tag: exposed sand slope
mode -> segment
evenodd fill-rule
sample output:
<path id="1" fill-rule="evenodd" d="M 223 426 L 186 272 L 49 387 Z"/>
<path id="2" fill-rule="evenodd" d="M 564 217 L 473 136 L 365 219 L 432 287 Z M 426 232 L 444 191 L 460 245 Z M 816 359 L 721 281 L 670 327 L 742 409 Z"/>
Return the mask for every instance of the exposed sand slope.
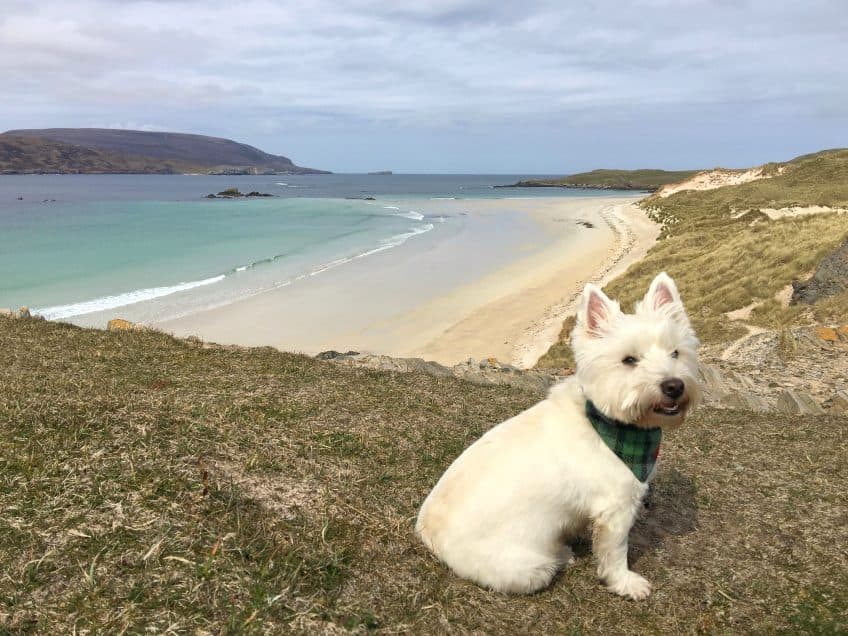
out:
<path id="1" fill-rule="evenodd" d="M 767 174 L 762 166 L 745 170 L 734 170 L 718 168 L 700 173 L 691 178 L 681 182 L 664 186 L 657 191 L 656 195 L 663 198 L 670 196 L 678 192 L 691 190 L 700 191 L 709 190 L 731 185 L 738 185 L 761 179 L 767 179 L 782 173 L 785 168 L 781 167 L 775 172 Z"/>

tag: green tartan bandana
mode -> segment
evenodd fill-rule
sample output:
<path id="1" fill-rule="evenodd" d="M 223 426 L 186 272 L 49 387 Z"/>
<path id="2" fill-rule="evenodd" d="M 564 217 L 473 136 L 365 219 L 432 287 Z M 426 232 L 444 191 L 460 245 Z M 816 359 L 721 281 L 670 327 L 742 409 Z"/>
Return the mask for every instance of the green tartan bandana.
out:
<path id="1" fill-rule="evenodd" d="M 657 460 L 662 434 L 662 428 L 646 429 L 612 419 L 600 412 L 591 401 L 587 399 L 585 407 L 586 415 L 595 430 L 604 442 L 634 474 L 636 478 L 643 482 L 648 478 Z"/>

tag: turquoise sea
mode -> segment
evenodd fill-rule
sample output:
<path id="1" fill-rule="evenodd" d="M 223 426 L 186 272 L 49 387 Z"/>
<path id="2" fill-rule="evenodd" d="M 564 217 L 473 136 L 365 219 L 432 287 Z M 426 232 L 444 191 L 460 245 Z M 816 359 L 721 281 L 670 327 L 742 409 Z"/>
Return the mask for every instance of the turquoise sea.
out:
<path id="1" fill-rule="evenodd" d="M 173 302 L 156 302 L 158 313 L 147 318 L 159 320 L 182 315 L 307 278 L 385 250 L 398 249 L 426 234 L 435 241 L 464 221 L 455 201 L 468 198 L 496 198 L 610 195 L 608 191 L 549 189 L 500 189 L 493 186 L 512 183 L 528 175 L 292 175 L 231 177 L 126 175 L 0 175 L 0 307 L 28 306 L 48 319 L 71 320 L 99 311 L 165 298 Z M 209 200 L 204 196 L 230 187 L 273 194 L 273 198 Z M 445 200 L 453 202 L 450 214 L 441 209 Z"/>

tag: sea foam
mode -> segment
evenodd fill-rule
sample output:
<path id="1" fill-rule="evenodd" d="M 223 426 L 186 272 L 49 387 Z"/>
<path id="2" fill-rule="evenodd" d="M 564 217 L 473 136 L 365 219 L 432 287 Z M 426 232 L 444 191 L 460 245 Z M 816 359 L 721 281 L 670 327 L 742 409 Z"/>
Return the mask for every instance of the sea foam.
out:
<path id="1" fill-rule="evenodd" d="M 400 212 L 393 215 L 413 220 L 420 221 L 424 220 L 425 216 L 416 211 L 410 211 L 406 212 Z"/>
<path id="2" fill-rule="evenodd" d="M 316 275 L 338 266 L 354 260 L 366 257 L 401 245 L 406 242 L 409 238 L 428 232 L 434 229 L 434 225 L 429 223 L 413 227 L 407 232 L 390 237 L 381 241 L 379 246 L 356 254 L 352 256 L 336 259 L 328 263 L 322 265 L 309 273 L 310 277 Z"/>
<path id="3" fill-rule="evenodd" d="M 197 281 L 184 282 L 169 286 L 165 286 L 142 289 L 116 295 L 102 297 L 93 300 L 70 304 L 60 305 L 33 310 L 34 313 L 50 320 L 56 320 L 93 313 L 99 311 L 113 309 L 140 302 L 154 299 L 191 289 L 219 282 L 225 278 L 224 274 Z"/>
<path id="4" fill-rule="evenodd" d="M 34 314 L 40 315 L 49 320 L 59 320 L 122 307 L 162 297 L 219 282 L 226 278 L 225 273 L 216 276 L 196 281 L 182 282 L 175 285 L 147 288 L 70 304 L 52 306 L 33 310 Z M 294 281 L 310 276 L 314 276 L 343 264 L 400 246 L 412 237 L 431 231 L 435 228 L 431 222 L 414 226 L 408 231 L 381 240 L 378 246 L 349 256 L 336 259 L 321 265 L 307 274 L 296 277 Z M 281 254 L 270 258 L 262 259 L 251 264 L 238 266 L 230 271 L 243 272 L 264 263 L 273 262 L 285 255 Z M 425 216 L 413 211 L 396 215 L 421 221 Z M 293 281 L 276 282 L 272 288 L 289 286 Z"/>

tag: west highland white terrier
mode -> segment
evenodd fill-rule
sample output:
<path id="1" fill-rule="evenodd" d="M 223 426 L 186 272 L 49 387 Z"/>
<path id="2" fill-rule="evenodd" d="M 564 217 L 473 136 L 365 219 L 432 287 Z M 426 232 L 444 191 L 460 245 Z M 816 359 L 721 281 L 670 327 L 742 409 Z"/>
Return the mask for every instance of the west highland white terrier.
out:
<path id="1" fill-rule="evenodd" d="M 553 387 L 545 400 L 488 431 L 452 463 L 423 503 L 415 530 L 427 547 L 459 575 L 493 590 L 511 593 L 531 593 L 549 585 L 558 570 L 572 558 L 565 541 L 591 526 L 593 549 L 600 577 L 612 592 L 638 600 L 650 595 L 651 583 L 627 567 L 628 536 L 654 473 L 663 429 L 678 427 L 699 399 L 697 341 L 672 278 L 663 272 L 654 279 L 634 314 L 626 314 L 595 285 L 586 285 L 571 340 L 576 362 L 576 375 Z"/>

